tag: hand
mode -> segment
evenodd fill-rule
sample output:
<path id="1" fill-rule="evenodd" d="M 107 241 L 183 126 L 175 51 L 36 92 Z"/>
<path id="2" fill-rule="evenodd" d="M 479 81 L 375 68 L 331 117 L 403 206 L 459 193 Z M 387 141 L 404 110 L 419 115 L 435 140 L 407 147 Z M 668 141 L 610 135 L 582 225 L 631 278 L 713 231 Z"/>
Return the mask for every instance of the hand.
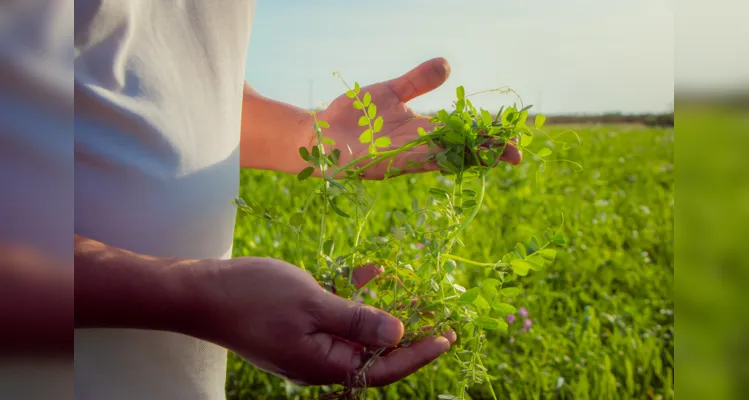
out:
<path id="1" fill-rule="evenodd" d="M 385 124 L 377 135 L 391 138 L 391 148 L 397 148 L 418 137 L 417 129 L 421 127 L 428 131 L 434 129 L 435 125 L 429 122 L 429 117 L 417 114 L 405 103 L 435 89 L 446 81 L 450 73 L 450 66 L 444 58 L 436 58 L 425 62 L 398 78 L 360 88 L 362 94 L 368 91 L 377 107 L 377 115 L 382 116 Z M 367 154 L 369 145 L 360 143 L 358 138 L 365 128 L 358 125 L 359 119 L 363 114 L 352 107 L 352 100 L 344 95 L 337 97 L 325 110 L 318 113 L 318 119 L 328 122 L 331 127 L 323 130 L 324 136 L 329 137 L 336 142 L 335 148 L 341 149 L 341 165 Z M 435 161 L 423 163 L 431 153 L 428 146 L 420 146 L 396 156 L 392 166 L 402 169 L 406 173 L 413 173 L 439 170 Z M 500 159 L 514 165 L 521 163 L 522 155 L 514 144 L 510 143 L 505 149 Z M 389 164 L 385 162 L 366 170 L 363 177 L 367 179 L 382 179 Z M 299 145 L 311 147 L 316 139 L 315 135 L 305 137 L 306 142 Z M 410 163 L 424 164 L 418 167 L 409 167 Z"/>
<path id="2" fill-rule="evenodd" d="M 404 328 L 401 322 L 383 311 L 339 297 L 326 291 L 305 271 L 279 260 L 247 257 L 218 262 L 205 280 L 208 286 L 208 320 L 200 324 L 202 330 L 195 335 L 226 347 L 261 369 L 303 385 L 343 384 L 363 362 L 363 346 L 386 347 L 395 345 L 402 337 Z M 449 349 L 456 339 L 455 333 L 450 331 L 443 337 L 428 337 L 406 348 L 400 348 L 375 361 L 366 372 L 367 386 L 383 386 L 402 379 L 430 362 Z M 353 280 L 359 288 L 382 271 L 370 266 L 355 270 Z M 198 274 L 206 273 L 204 268 L 197 268 Z"/>

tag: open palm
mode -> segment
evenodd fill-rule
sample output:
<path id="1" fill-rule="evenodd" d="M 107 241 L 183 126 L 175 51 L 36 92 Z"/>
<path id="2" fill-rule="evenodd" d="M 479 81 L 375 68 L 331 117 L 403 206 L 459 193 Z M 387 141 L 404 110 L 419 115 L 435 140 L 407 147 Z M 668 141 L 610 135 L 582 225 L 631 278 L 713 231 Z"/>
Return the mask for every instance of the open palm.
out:
<path id="1" fill-rule="evenodd" d="M 391 140 L 390 148 L 397 148 L 418 137 L 417 129 L 421 127 L 428 131 L 432 130 L 435 125 L 429 122 L 430 117 L 418 114 L 408 106 L 407 102 L 440 86 L 446 81 L 450 73 L 450 66 L 444 58 L 436 58 L 424 62 L 400 77 L 386 81 L 362 87 L 361 94 L 370 93 L 372 102 L 377 106 L 377 115 L 383 118 L 384 124 L 375 137 L 388 136 Z M 359 136 L 366 128 L 359 125 L 359 119 L 363 114 L 352 107 L 352 100 L 344 94 L 335 99 L 327 108 L 318 114 L 318 119 L 328 122 L 331 128 L 325 129 L 324 135 L 336 141 L 335 147 L 341 149 L 341 160 L 342 164 L 366 155 L 369 150 L 369 143 L 360 143 Z M 426 146 L 420 146 L 396 155 L 392 166 L 401 169 L 406 173 L 414 173 L 439 170 L 435 161 L 425 162 L 431 154 L 431 150 Z M 514 145 L 508 144 L 500 160 L 517 165 L 523 157 Z M 363 177 L 367 179 L 382 179 L 388 167 L 387 163 L 382 163 L 366 170 Z"/>

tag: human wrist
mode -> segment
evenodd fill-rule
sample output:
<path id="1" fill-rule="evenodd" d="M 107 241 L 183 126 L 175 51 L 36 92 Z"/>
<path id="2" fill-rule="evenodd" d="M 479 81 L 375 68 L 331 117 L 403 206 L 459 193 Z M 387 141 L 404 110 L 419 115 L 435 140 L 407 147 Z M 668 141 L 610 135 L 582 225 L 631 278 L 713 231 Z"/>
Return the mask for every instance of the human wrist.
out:
<path id="1" fill-rule="evenodd" d="M 308 111 L 292 105 L 267 98 L 259 94 L 246 85 L 243 98 L 240 147 L 240 164 L 242 168 L 269 170 L 291 173 L 298 172 L 299 163 L 298 148 L 302 146 L 306 147 L 314 139 L 313 118 Z"/>
<path id="2" fill-rule="evenodd" d="M 207 262 L 195 260 L 154 257 L 135 253 L 103 244 L 87 238 L 76 237 L 75 262 L 75 328 L 114 328 L 170 331 L 189 335 L 195 328 L 195 314 L 201 315 L 199 311 L 193 308 L 201 303 L 195 299 L 195 279 L 190 271 L 196 268 L 195 264 Z"/>

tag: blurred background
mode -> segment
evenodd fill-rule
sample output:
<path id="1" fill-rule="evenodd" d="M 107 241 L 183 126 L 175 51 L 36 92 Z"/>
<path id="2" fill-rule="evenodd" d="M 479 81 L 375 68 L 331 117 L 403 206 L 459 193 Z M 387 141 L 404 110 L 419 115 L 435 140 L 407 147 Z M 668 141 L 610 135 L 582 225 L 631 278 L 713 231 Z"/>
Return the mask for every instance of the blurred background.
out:
<path id="1" fill-rule="evenodd" d="M 445 86 L 412 101 L 413 108 L 426 114 L 445 107 L 453 100 L 455 86 L 464 85 L 468 93 L 509 85 L 521 94 L 525 103 L 535 105 L 533 110 L 547 114 L 656 113 L 673 111 L 674 53 L 673 0 L 635 0 L 624 2 L 581 0 L 564 1 L 536 0 L 517 2 L 478 0 L 458 3 L 446 0 L 384 1 L 366 4 L 334 0 L 314 3 L 302 1 L 258 2 L 247 62 L 246 77 L 262 94 L 305 108 L 315 108 L 341 94 L 342 85 L 331 73 L 338 70 L 349 80 L 376 82 L 399 76 L 429 58 L 444 56 L 452 66 L 451 78 Z M 497 109 L 508 99 L 489 94 L 480 100 L 489 108 Z"/>

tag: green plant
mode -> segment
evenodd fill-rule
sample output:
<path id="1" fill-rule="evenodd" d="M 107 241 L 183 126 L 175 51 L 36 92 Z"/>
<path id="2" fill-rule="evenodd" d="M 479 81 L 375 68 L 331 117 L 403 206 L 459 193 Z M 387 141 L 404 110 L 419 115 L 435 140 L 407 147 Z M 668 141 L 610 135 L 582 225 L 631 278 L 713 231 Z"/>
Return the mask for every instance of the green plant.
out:
<path id="1" fill-rule="evenodd" d="M 548 159 L 552 152 L 547 146 L 534 153 L 527 148 L 544 124 L 545 117 L 537 114 L 533 127 L 526 125 L 530 106 L 516 105 L 501 109 L 494 115 L 487 110 L 475 108 L 468 98 L 488 91 L 466 95 L 463 86 L 456 88 L 457 98 L 452 111 L 441 110 L 430 121 L 437 127 L 430 132 L 420 129 L 413 140 L 396 149 L 380 150 L 391 145 L 390 137 L 379 135 L 384 122 L 369 93 L 362 93 L 358 82 L 351 87 L 336 73 L 346 87 L 354 109 L 362 113 L 358 124 L 364 129 L 359 138 L 361 143 L 368 143 L 369 153 L 341 165 L 341 150 L 322 131 L 330 126 L 312 113 L 317 141 L 310 151 L 306 146 L 299 149 L 300 157 L 309 164 L 296 177 L 301 181 L 309 179 L 317 169 L 322 177 L 299 211 L 283 219 L 253 200 L 236 199 L 235 203 L 242 211 L 286 227 L 297 242 L 297 261 L 300 267 L 310 272 L 321 285 L 340 296 L 363 301 L 389 312 L 403 321 L 406 332 L 398 346 L 407 346 L 425 335 L 435 335 L 453 328 L 460 338 L 452 354 L 462 373 L 462 391 L 458 395 L 462 399 L 468 386 L 481 384 L 492 379 L 481 358 L 487 331 L 507 331 L 505 316 L 516 312 L 508 299 L 521 293 L 513 278 L 543 269 L 557 256 L 553 246 L 566 244 L 561 229 L 547 229 L 542 241 L 534 237 L 527 243 L 519 243 L 497 261 L 475 261 L 453 254 L 456 246 L 466 245 L 462 236 L 482 206 L 487 183 L 486 176 L 498 164 L 500 156 L 510 141 L 516 141 L 519 148 L 541 160 L 539 174 L 552 162 L 569 161 Z M 431 187 L 427 199 L 416 199 L 381 216 L 392 220 L 392 230 L 388 232 L 368 232 L 366 228 L 379 194 L 389 181 L 405 171 L 391 165 L 396 156 L 418 146 L 429 146 L 433 155 L 423 162 L 437 162 L 446 187 Z M 361 367 L 341 390 L 332 394 L 345 398 L 358 398 L 365 386 L 367 368 L 389 348 L 372 348 Z M 353 268 L 367 264 L 382 265 L 387 272 L 358 291 L 351 282 Z M 355 234 L 344 243 L 336 243 L 328 235 L 326 229 L 328 218 L 344 218 L 355 226 Z M 363 171 L 383 162 L 388 163 L 387 175 L 373 195 L 361 179 Z M 477 287 L 465 288 L 454 278 L 458 265 L 483 270 L 484 276 Z M 315 250 L 302 248 L 300 240 L 303 224 L 318 225 L 318 238 Z M 565 132 L 554 136 L 545 135 L 551 143 L 564 143 L 555 140 Z M 508 88 L 492 90 L 504 94 L 515 92 Z M 378 295 L 363 298 L 364 290 Z M 440 398 L 459 398 L 444 393 Z"/>

